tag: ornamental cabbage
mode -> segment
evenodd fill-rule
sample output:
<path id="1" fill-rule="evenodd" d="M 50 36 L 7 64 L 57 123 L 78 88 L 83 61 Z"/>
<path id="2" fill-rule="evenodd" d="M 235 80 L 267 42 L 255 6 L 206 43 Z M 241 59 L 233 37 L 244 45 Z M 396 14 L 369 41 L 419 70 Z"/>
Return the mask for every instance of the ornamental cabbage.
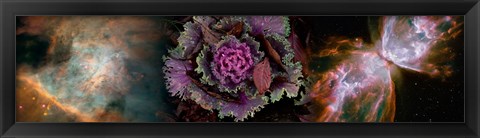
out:
<path id="1" fill-rule="evenodd" d="M 184 23 L 184 30 L 178 39 L 178 46 L 169 50 L 168 56 L 164 57 L 165 61 L 164 70 L 167 88 L 171 96 L 175 96 L 185 100 L 192 100 L 203 108 L 212 111 L 216 110 L 220 118 L 227 116 L 233 117 L 235 121 L 242 121 L 249 117 L 253 117 L 255 112 L 260 110 L 269 103 L 279 101 L 284 94 L 289 98 L 298 96 L 299 88 L 302 84 L 302 65 L 294 59 L 294 52 L 287 38 L 291 32 L 287 17 L 278 16 L 218 17 L 198 16 L 193 18 L 193 22 Z"/>

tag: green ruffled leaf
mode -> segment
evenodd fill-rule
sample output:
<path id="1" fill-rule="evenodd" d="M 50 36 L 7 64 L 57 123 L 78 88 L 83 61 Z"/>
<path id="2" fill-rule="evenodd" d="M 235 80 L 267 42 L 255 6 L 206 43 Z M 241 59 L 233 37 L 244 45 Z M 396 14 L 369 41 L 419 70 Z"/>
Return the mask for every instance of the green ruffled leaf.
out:
<path id="1" fill-rule="evenodd" d="M 179 59 L 188 59 L 192 58 L 191 56 L 198 52 L 201 48 L 203 44 L 202 39 L 202 35 L 201 28 L 200 24 L 196 23 L 188 22 L 184 25 L 185 31 L 181 33 L 180 37 L 178 39 L 179 45 L 175 48 L 173 50 L 169 50 L 170 55 L 174 58 Z"/>
<path id="2" fill-rule="evenodd" d="M 251 29 L 250 28 L 250 33 L 255 36 L 260 35 L 279 34 L 285 37 L 289 36 L 290 30 L 289 18 L 284 16 L 248 16 L 244 18 L 246 18 L 246 22 Z"/>
<path id="3" fill-rule="evenodd" d="M 271 35 L 267 35 L 266 38 L 271 44 L 274 49 L 282 56 L 282 63 L 287 67 L 286 73 L 278 70 L 274 73 L 279 77 L 283 77 L 287 79 L 282 82 L 278 82 L 281 80 L 276 80 L 271 88 L 272 91 L 270 99 L 273 102 L 279 101 L 284 93 L 290 98 L 298 96 L 298 92 L 300 87 L 303 83 L 301 78 L 303 78 L 302 70 L 302 66 L 300 62 L 296 62 L 294 59 L 295 55 L 290 43 L 287 38 L 277 34 L 273 34 Z"/>
<path id="4" fill-rule="evenodd" d="M 228 17 L 224 17 L 217 22 L 214 26 L 215 29 L 225 31 L 223 32 L 227 32 L 231 30 L 236 24 L 240 23 L 244 23 L 244 19 L 245 20 L 243 17 L 235 16 L 226 16 Z"/>
<path id="5" fill-rule="evenodd" d="M 253 55 L 254 63 L 255 64 L 259 63 L 261 59 L 265 56 L 265 53 L 262 51 L 260 51 L 260 43 L 256 41 L 255 40 L 255 39 L 247 34 L 244 34 L 240 40 L 242 43 L 246 43 L 250 48 L 252 55 Z"/>
<path id="6" fill-rule="evenodd" d="M 271 102 L 273 103 L 280 100 L 285 93 L 286 95 L 286 97 L 290 98 L 299 96 L 298 95 L 299 85 L 297 84 L 292 83 L 288 82 L 278 82 L 272 86 L 273 88 L 271 89 L 273 89 L 271 94 L 270 97 Z"/>
<path id="7" fill-rule="evenodd" d="M 189 89 L 187 88 L 191 87 L 192 83 L 190 78 L 191 77 L 187 75 L 187 72 L 192 70 L 192 66 L 189 62 L 176 59 L 168 58 L 164 58 L 165 60 L 165 65 L 163 69 L 164 73 L 165 71 L 165 76 L 167 87 L 171 96 L 177 96 L 181 97 L 182 101 L 189 97 Z"/>
<path id="8" fill-rule="evenodd" d="M 197 62 L 198 66 L 195 70 L 197 72 L 195 73 L 202 74 L 202 76 L 200 79 L 200 80 L 203 84 L 207 84 L 211 86 L 215 85 L 217 83 L 212 79 L 213 75 L 211 71 L 211 66 L 209 61 L 212 61 L 212 55 L 209 55 L 212 53 L 209 53 L 210 49 L 210 46 L 204 45 L 203 48 L 200 53 L 196 59 L 196 64 Z"/>
<path id="9" fill-rule="evenodd" d="M 260 111 L 267 103 L 268 105 L 268 98 L 263 96 L 261 97 L 254 97 L 250 99 L 249 99 L 244 103 L 239 104 L 235 103 L 231 103 L 221 106 L 218 116 L 221 120 L 222 119 L 226 116 L 231 116 L 235 118 L 234 121 L 238 122 L 239 121 L 245 121 L 243 120 L 249 117 L 253 117 L 255 113 L 256 112 Z"/>

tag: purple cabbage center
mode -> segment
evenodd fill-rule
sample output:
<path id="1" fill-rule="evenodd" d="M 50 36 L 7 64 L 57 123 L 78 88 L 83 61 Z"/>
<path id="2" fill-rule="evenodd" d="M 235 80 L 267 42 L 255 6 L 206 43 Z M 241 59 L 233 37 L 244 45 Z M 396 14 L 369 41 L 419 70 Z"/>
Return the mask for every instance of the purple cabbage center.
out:
<path id="1" fill-rule="evenodd" d="M 214 75 L 220 82 L 223 85 L 232 87 L 247 78 L 248 74 L 254 63 L 252 56 L 250 52 L 250 48 L 244 43 L 240 43 L 237 41 L 229 41 L 231 42 L 224 43 L 216 52 L 214 56 L 213 65 L 214 65 L 212 70 Z"/>

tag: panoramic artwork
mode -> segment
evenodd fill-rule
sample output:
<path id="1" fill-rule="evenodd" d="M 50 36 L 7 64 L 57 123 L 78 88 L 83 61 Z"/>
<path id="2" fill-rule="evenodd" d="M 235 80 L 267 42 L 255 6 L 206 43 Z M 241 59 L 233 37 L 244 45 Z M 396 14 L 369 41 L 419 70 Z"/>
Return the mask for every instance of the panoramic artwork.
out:
<path id="1" fill-rule="evenodd" d="M 464 122 L 464 16 L 459 16 L 16 16 L 16 122 L 347 122 Z"/>

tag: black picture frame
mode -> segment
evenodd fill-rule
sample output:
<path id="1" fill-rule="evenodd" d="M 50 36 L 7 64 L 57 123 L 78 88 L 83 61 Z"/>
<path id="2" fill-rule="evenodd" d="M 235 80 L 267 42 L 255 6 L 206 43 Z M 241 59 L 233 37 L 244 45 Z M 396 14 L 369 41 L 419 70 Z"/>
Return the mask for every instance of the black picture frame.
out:
<path id="1" fill-rule="evenodd" d="M 0 134 L 1 138 L 33 137 L 65 137 L 69 136 L 80 137 L 185 137 L 447 137 L 470 138 L 479 137 L 480 133 L 479 110 L 479 69 L 480 61 L 479 57 L 480 25 L 480 5 L 478 0 L 232 0 L 228 1 L 222 0 L 122 0 L 0 0 L 0 43 L 0 79 Z M 15 18 L 19 15 L 340 15 L 465 15 L 465 122 L 459 123 L 15 123 Z"/>

